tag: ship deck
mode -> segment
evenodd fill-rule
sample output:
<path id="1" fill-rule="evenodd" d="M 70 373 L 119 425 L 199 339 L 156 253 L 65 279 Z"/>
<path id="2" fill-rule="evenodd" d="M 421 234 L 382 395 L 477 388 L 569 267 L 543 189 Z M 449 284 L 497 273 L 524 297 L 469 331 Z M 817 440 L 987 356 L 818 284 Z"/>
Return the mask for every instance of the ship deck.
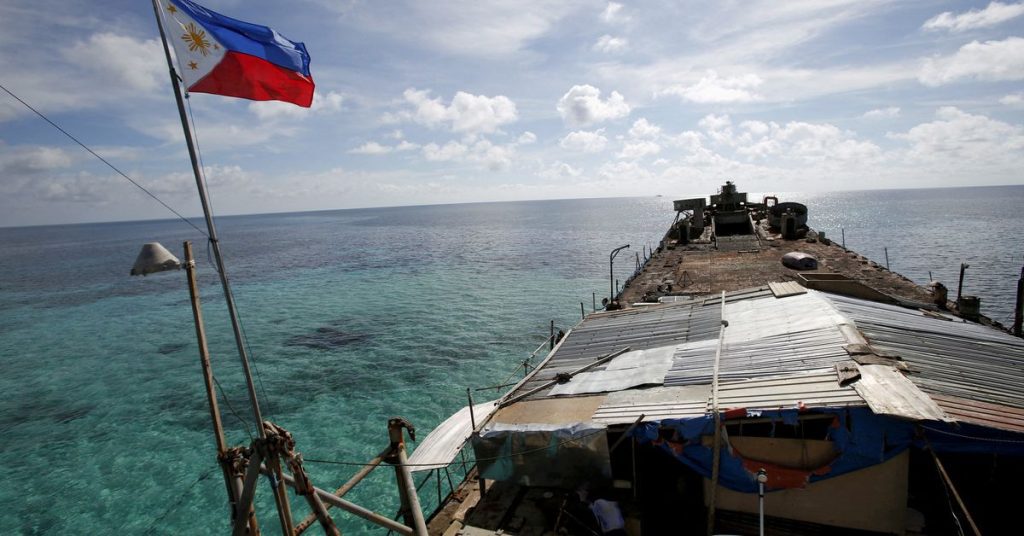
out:
<path id="1" fill-rule="evenodd" d="M 641 271 L 622 291 L 619 301 L 626 307 L 644 301 L 645 296 L 691 296 L 712 295 L 764 285 L 768 282 L 794 281 L 799 271 L 784 266 L 781 261 L 783 255 L 790 252 L 802 252 L 814 256 L 818 261 L 817 273 L 838 274 L 898 299 L 918 303 L 931 303 L 932 297 L 929 291 L 905 277 L 873 261 L 830 240 L 819 240 L 817 234 L 812 231 L 803 239 L 785 240 L 777 233 L 767 228 L 762 222 L 756 234 L 720 237 L 713 243 L 695 243 L 683 245 L 674 240 L 666 240 L 645 264 Z"/>

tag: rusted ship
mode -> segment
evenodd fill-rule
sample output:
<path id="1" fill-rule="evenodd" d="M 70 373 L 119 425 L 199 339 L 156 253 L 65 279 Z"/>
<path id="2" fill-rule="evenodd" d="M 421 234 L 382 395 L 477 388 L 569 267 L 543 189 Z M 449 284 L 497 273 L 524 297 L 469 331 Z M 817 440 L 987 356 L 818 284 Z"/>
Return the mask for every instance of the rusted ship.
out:
<path id="1" fill-rule="evenodd" d="M 922 287 L 808 228 L 806 206 L 769 197 L 753 202 L 730 182 L 712 197 L 674 201 L 676 216 L 662 242 L 604 311 L 593 312 L 565 334 L 524 378 L 497 400 L 468 406 L 433 431 L 416 449 L 407 464 L 413 471 L 436 470 L 455 461 L 461 448 L 471 452 L 477 466 L 428 519 L 429 533 L 451 535 L 516 534 L 961 534 L 1002 533 L 1013 526 L 1024 462 L 1024 342 L 1020 337 L 1021 295 L 1018 291 L 1016 323 L 1009 331 L 978 314 L 977 301 L 961 295 L 950 301 L 943 284 Z"/>
<path id="2" fill-rule="evenodd" d="M 1020 338 L 1024 279 L 1019 282 L 1014 326 L 1008 330 L 979 314 L 977 300 L 958 294 L 952 301 L 941 283 L 922 287 L 808 228 L 806 206 L 769 197 L 752 202 L 730 182 L 712 197 L 674 201 L 675 217 L 664 237 L 622 289 L 566 333 L 555 333 L 523 366 L 511 388 L 496 400 L 469 404 L 435 428 L 409 455 L 406 437 L 414 437 L 412 424 L 398 417 L 387 422 L 388 444 L 333 492 L 315 486 L 289 432 L 259 418 L 255 389 L 247 376 L 253 413 L 264 424 L 249 446 L 229 447 L 225 441 L 208 357 L 190 247 L 186 246 L 186 261 L 204 376 L 234 535 L 260 533 L 254 503 L 260 475 L 268 475 L 281 533 L 297 536 L 317 523 L 326 534 L 341 534 L 330 508 L 336 507 L 394 533 L 408 535 L 515 535 L 890 534 L 926 535 L 1004 533 L 1014 526 L 1024 467 L 1024 341 Z M 352 502 L 344 497 L 379 466 L 394 469 L 401 509 L 393 519 Z M 139 273 L 167 269 L 167 255 L 144 251 L 136 265 Z M 308 505 L 304 519 L 294 517 L 288 486 Z M 435 506 L 420 501 L 421 489 L 436 490 Z"/>

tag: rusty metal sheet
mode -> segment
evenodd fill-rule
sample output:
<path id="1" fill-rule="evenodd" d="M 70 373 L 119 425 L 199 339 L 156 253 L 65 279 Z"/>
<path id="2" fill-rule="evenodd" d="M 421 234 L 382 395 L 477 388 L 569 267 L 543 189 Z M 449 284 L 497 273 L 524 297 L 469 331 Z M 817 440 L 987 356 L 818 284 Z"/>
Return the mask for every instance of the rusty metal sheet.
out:
<path id="1" fill-rule="evenodd" d="M 1024 408 L 981 402 L 953 396 L 932 393 L 931 397 L 949 416 L 959 421 L 1013 432 L 1024 433 Z"/>

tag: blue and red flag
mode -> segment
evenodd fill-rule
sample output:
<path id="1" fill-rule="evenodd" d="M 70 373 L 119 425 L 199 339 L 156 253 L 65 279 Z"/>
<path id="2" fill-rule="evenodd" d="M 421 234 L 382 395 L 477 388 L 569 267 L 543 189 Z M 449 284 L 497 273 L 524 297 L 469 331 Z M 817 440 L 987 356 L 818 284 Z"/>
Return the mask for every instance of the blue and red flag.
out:
<path id="1" fill-rule="evenodd" d="M 233 19 L 207 9 L 189 0 L 159 0 L 168 40 L 172 41 L 179 66 L 179 73 L 188 91 L 215 94 L 254 100 L 278 100 L 309 108 L 312 102 L 314 83 L 309 70 L 310 57 L 303 43 L 291 41 L 270 28 Z"/>

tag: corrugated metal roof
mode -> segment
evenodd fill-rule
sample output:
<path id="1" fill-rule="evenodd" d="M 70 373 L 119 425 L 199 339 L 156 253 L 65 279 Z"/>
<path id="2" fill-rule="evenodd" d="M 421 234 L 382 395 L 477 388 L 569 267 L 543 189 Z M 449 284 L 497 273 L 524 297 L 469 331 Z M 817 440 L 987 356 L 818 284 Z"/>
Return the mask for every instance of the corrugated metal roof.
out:
<path id="1" fill-rule="evenodd" d="M 720 318 L 720 304 L 705 305 L 702 300 L 681 304 L 670 304 L 654 307 L 628 310 L 589 316 L 568 334 L 541 368 L 517 389 L 515 394 L 524 393 L 556 378 L 557 374 L 573 372 L 591 363 L 599 357 L 627 347 L 634 351 L 675 345 L 692 340 L 708 340 L 716 337 Z M 549 389 L 533 395 L 533 399 L 550 394 Z M 604 370 L 606 364 L 593 369 L 597 371 Z"/>
<path id="2" fill-rule="evenodd" d="M 863 406 L 864 402 L 851 387 L 840 385 L 835 369 L 823 369 L 747 380 L 720 382 L 718 388 L 718 405 L 723 411 L 730 408 L 765 409 L 795 408 L 802 404 L 809 408 L 832 408 L 842 406 Z M 707 411 L 711 411 L 710 401 Z"/>
<path id="3" fill-rule="evenodd" d="M 865 397 L 876 412 L 923 420 L 950 418 L 1024 432 L 1024 341 L 985 326 L 924 315 L 916 310 L 814 291 L 776 299 L 768 286 L 727 294 L 724 315 L 727 322 L 719 366 L 720 406 L 759 409 L 797 406 L 866 405 Z M 572 330 L 546 361 L 515 393 L 523 393 L 555 378 L 558 374 L 575 371 L 605 355 L 628 346 L 634 351 L 674 347 L 671 367 L 664 378 L 664 387 L 639 389 L 632 388 L 636 382 L 598 381 L 592 386 L 575 386 L 568 392 L 597 391 L 609 392 L 593 419 L 610 424 L 630 423 L 643 413 L 650 420 L 705 415 L 718 342 L 717 336 L 723 317 L 720 299 L 708 298 L 590 316 Z M 850 360 L 849 344 L 877 353 L 901 356 L 911 371 L 906 377 L 888 365 L 863 369 L 859 394 L 851 387 L 839 387 L 835 365 Z M 605 376 L 612 361 L 593 369 L 595 379 Z M 534 400 L 554 397 L 550 388 L 530 396 Z M 639 374 L 646 385 L 657 375 Z M 693 398 L 698 391 L 708 396 Z"/>
<path id="4" fill-rule="evenodd" d="M 724 381 L 719 384 L 719 407 L 723 410 L 731 408 L 762 409 L 772 409 L 793 408 L 802 405 L 806 407 L 864 406 L 865 402 L 851 387 L 840 387 L 834 368 L 739 381 Z"/>
<path id="5" fill-rule="evenodd" d="M 777 299 L 769 295 L 726 304 L 725 320 L 730 323 L 725 332 L 725 342 L 720 360 L 720 379 L 746 379 L 795 371 L 830 368 L 849 357 L 843 346 L 849 342 L 838 326 L 846 322 L 827 301 L 814 294 L 793 295 L 784 299 Z M 714 340 L 682 345 L 665 380 L 665 385 L 691 385 L 711 382 L 716 345 Z"/>
<path id="6" fill-rule="evenodd" d="M 853 319 L 872 346 L 898 355 L 910 365 L 910 379 L 925 393 L 958 398 L 1006 407 L 1004 411 L 1024 409 L 1024 340 L 1011 335 L 973 322 L 944 320 L 926 315 L 916 310 L 881 304 L 835 295 L 825 295 L 843 313 Z"/>
<path id="7" fill-rule="evenodd" d="M 644 389 L 634 389 L 607 394 L 604 402 L 593 415 L 593 420 L 609 425 L 634 423 L 642 414 L 645 421 L 652 421 L 698 417 L 705 415 L 710 395 L 710 384 L 700 386 L 674 387 L 659 387 Z"/>
<path id="8" fill-rule="evenodd" d="M 959 421 L 995 428 L 1020 432 L 1024 432 L 1024 409 L 969 400 L 957 397 L 937 394 L 932 393 L 931 397 L 949 416 Z"/>

